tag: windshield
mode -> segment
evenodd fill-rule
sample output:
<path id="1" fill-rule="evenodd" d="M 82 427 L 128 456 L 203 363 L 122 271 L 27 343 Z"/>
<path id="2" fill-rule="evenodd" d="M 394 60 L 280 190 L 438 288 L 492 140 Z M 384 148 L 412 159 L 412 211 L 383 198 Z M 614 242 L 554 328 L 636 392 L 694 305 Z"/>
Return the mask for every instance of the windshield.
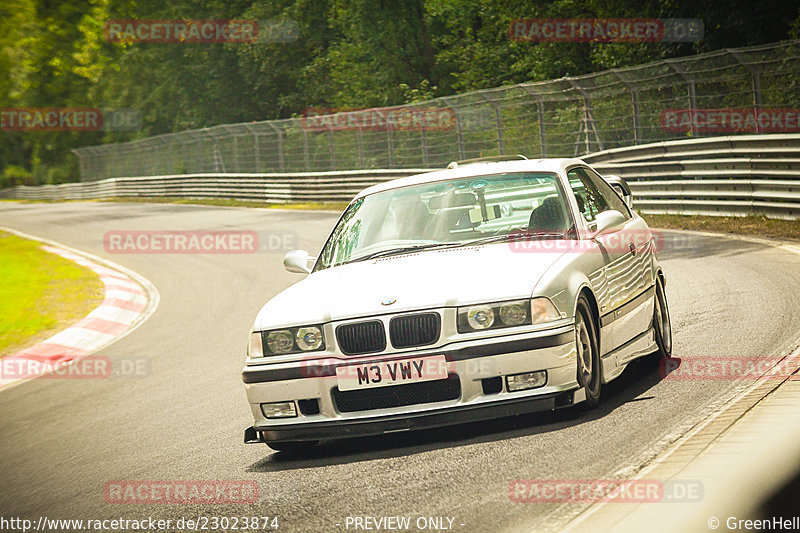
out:
<path id="1" fill-rule="evenodd" d="M 395 253 L 425 249 L 495 241 L 522 235 L 554 238 L 563 237 L 572 227 L 572 220 L 568 217 L 564 195 L 555 174 L 524 172 L 462 178 L 393 189 L 362 197 L 348 207 L 323 248 L 314 270 L 318 270 L 345 263 Z"/>

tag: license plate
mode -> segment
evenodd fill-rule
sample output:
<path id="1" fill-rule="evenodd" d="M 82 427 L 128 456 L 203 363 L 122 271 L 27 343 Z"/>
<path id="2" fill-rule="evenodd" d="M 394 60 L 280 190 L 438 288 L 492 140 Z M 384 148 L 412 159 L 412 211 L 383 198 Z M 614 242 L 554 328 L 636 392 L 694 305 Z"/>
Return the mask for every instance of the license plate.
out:
<path id="1" fill-rule="evenodd" d="M 447 363 L 444 355 L 431 356 L 398 360 L 378 361 L 362 364 L 336 367 L 336 371 L 339 391 L 343 391 L 390 386 L 401 384 L 446 379 L 448 378 Z"/>

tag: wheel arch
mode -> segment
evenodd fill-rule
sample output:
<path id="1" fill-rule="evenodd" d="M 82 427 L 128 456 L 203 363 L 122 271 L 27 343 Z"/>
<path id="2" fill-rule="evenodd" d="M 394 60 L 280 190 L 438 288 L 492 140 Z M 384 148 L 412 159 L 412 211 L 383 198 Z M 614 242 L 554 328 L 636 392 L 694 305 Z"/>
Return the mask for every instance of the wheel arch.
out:
<path id="1" fill-rule="evenodd" d="M 656 278 L 660 280 L 662 284 L 663 287 L 666 287 L 666 277 L 664 273 L 663 274 L 663 270 L 659 265 L 656 270 Z"/>
<path id="2" fill-rule="evenodd" d="M 600 321 L 599 308 L 596 297 L 591 289 L 588 285 L 584 285 L 578 291 L 575 303 L 575 313 L 577 313 L 577 302 L 581 295 L 585 296 L 591 312 L 594 323 L 594 332 L 595 332 L 598 349 L 600 349 L 601 338 L 600 331 Z"/>

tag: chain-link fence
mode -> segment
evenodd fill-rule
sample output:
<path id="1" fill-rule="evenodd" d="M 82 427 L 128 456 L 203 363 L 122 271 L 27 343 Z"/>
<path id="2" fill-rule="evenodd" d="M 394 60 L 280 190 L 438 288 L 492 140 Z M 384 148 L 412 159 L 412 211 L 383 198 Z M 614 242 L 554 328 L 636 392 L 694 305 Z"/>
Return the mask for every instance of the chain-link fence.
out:
<path id="1" fill-rule="evenodd" d="M 796 108 L 800 106 L 800 40 L 761 46 L 726 50 L 582 76 L 508 86 L 443 97 L 412 105 L 364 111 L 348 111 L 322 116 L 318 113 L 302 118 L 225 125 L 158 136 L 125 143 L 102 145 L 76 149 L 83 182 L 111 177 L 214 173 L 249 173 L 444 167 L 450 161 L 482 156 L 521 153 L 531 157 L 561 157 L 657 141 L 735 133 L 759 133 L 800 130 Z"/>

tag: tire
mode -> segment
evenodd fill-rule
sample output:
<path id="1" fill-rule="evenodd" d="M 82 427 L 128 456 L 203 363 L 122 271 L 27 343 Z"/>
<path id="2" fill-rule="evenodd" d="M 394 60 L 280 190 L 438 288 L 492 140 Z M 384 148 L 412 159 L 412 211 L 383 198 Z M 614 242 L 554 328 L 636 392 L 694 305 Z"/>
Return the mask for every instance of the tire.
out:
<path id="1" fill-rule="evenodd" d="M 602 380 L 597 331 L 589 305 L 584 296 L 580 296 L 577 304 L 575 322 L 575 327 L 577 358 L 577 381 L 586 394 L 585 407 L 591 409 L 599 404 L 601 398 Z"/>
<path id="2" fill-rule="evenodd" d="M 318 443 L 317 441 L 283 441 L 279 442 L 268 442 L 266 443 L 271 449 L 289 454 L 306 455 L 310 453 L 315 448 Z"/>
<path id="3" fill-rule="evenodd" d="M 658 360 L 667 359 L 671 357 L 672 353 L 672 338 L 671 323 L 667 301 L 663 283 L 660 277 L 657 277 L 655 288 L 655 301 L 653 319 L 653 326 L 657 347 L 656 356 Z"/>

